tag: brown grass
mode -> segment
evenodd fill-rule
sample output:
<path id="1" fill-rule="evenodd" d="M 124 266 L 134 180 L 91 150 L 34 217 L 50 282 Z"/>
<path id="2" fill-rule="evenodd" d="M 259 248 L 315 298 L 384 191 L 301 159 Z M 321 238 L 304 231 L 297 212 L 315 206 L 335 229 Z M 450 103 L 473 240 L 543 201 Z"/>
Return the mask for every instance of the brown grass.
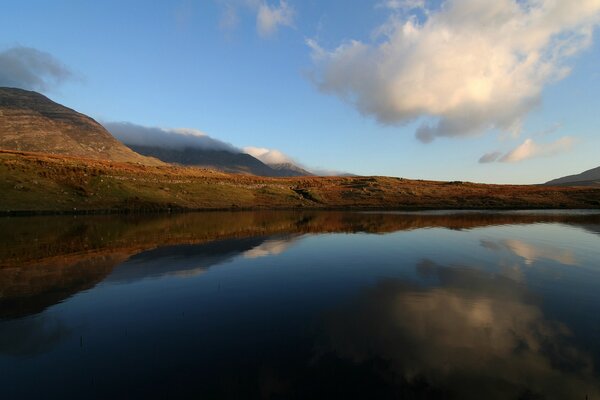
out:
<path id="1" fill-rule="evenodd" d="M 447 182 L 416 180 L 388 177 L 321 177 L 271 178 L 223 173 L 208 169 L 170 165 L 152 166 L 33 153 L 0 150 L 0 212 L 39 212 L 148 211 L 173 209 L 188 210 L 233 209 L 288 209 L 292 208 L 367 209 L 502 209 L 563 208 L 600 208 L 600 188 L 584 187 L 554 187 L 531 185 L 492 185 L 462 182 Z"/>

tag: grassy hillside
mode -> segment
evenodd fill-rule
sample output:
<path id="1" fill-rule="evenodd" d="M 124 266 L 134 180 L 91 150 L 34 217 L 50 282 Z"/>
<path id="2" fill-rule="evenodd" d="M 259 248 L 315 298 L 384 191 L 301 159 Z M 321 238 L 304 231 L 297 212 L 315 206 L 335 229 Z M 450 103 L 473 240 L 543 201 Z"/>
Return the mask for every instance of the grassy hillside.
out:
<path id="1" fill-rule="evenodd" d="M 0 151 L 0 212 L 79 212 L 103 210 L 116 211 L 146 211 L 176 209 L 230 209 L 245 208 L 262 209 L 307 208 L 451 209 L 562 208 L 600 208 L 600 188 L 502 185 L 491 185 L 457 182 L 420 181 L 386 177 L 320 177 L 272 178 L 227 174 L 200 168 L 169 166 L 152 166 L 24 152 Z"/>

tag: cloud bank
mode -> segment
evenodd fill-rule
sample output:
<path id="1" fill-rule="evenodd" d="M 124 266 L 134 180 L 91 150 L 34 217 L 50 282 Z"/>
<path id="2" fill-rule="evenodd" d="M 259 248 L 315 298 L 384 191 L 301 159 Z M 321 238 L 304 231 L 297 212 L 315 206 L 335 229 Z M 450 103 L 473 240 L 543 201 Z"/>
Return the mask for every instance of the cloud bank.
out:
<path id="1" fill-rule="evenodd" d="M 227 151 L 233 153 L 246 153 L 256 158 L 267 165 L 274 164 L 290 163 L 302 168 L 306 168 L 284 153 L 278 150 L 251 146 L 241 149 L 233 145 L 211 137 L 199 130 L 190 128 L 169 128 L 149 127 L 127 122 L 103 122 L 102 125 L 116 138 L 127 145 L 159 147 L 169 149 L 182 150 L 187 148 L 209 150 Z M 346 175 L 342 172 L 330 170 L 309 170 L 317 175 L 328 176 Z"/>
<path id="2" fill-rule="evenodd" d="M 206 150 L 221 150 L 236 153 L 242 152 L 232 145 L 228 143 L 212 138 L 199 130 L 187 128 L 168 128 L 148 127 L 127 122 L 107 122 L 102 124 L 112 135 L 122 142 L 129 145 L 162 147 L 172 149 L 194 148 Z"/>
<path id="3" fill-rule="evenodd" d="M 454 137 L 476 135 L 490 129 L 519 133 L 522 118 L 539 103 L 544 87 L 565 77 L 570 72 L 567 61 L 591 44 L 594 29 L 600 22 L 600 0 L 579 0 L 576 5 L 569 1 L 547 0 L 446 0 L 438 9 L 424 9 L 422 20 L 398 11 L 383 25 L 375 29 L 376 36 L 371 43 L 352 40 L 330 51 L 323 48 L 314 40 L 307 40 L 315 65 L 313 80 L 321 91 L 335 95 L 351 103 L 363 114 L 373 116 L 383 124 L 401 124 L 420 118 L 424 120 L 416 132 L 417 139 L 428 143 L 438 137 Z M 421 7 L 420 1 L 387 1 L 381 3 L 389 9 Z"/>
<path id="4" fill-rule="evenodd" d="M 70 70 L 58 60 L 50 54 L 33 48 L 18 46 L 0 52 L 0 86 L 15 87 L 29 90 L 42 91 L 47 91 L 69 79 L 73 76 Z"/>
<path id="5" fill-rule="evenodd" d="M 479 163 L 505 162 L 510 163 L 515 163 L 534 158 L 551 156 L 568 151 L 571 149 L 575 141 L 572 137 L 566 136 L 550 143 L 537 143 L 532 139 L 527 139 L 521 144 L 512 150 L 504 154 L 501 152 L 497 151 L 485 154 L 479 159 Z"/>
<path id="6" fill-rule="evenodd" d="M 279 150 L 249 146 L 243 148 L 243 152 L 244 152 L 258 159 L 264 163 L 267 164 L 295 163 L 295 161 L 291 158 Z"/>

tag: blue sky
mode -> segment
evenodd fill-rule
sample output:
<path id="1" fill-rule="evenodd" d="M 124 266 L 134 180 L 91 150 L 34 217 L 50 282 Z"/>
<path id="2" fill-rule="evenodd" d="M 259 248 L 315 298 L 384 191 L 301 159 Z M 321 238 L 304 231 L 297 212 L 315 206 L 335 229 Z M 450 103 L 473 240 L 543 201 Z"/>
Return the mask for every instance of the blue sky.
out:
<path id="1" fill-rule="evenodd" d="M 124 121 L 151 127 L 193 128 L 240 148 L 251 146 L 277 149 L 306 166 L 369 175 L 388 175 L 414 178 L 509 183 L 536 183 L 599 166 L 600 42 L 597 27 L 600 20 L 600 3 L 596 0 L 558 1 L 565 9 L 555 11 L 570 18 L 536 18 L 527 8 L 530 1 L 499 0 L 493 7 L 483 0 L 453 0 L 442 2 L 402 0 L 348 2 L 339 0 L 189 0 L 166 2 L 122 1 L 6 1 L 0 14 L 0 52 L 21 46 L 47 53 L 70 71 L 68 79 L 39 89 L 54 100 L 103 121 Z M 491 11 L 490 22 L 508 30 L 500 43 L 482 22 Z M 481 80 L 470 79 L 480 61 L 485 72 Z M 522 60 L 535 52 L 542 61 L 526 63 Z M 588 7 L 585 13 L 569 15 L 570 9 Z M 553 29 L 544 43 L 534 38 Z M 493 162 L 478 162 L 486 153 Z M 414 135 L 427 126 L 428 135 Z M 438 45 L 449 32 L 448 44 Z M 561 45 L 568 49 L 561 53 L 554 51 Z M 520 22 L 527 26 L 510 32 Z M 486 99 L 491 89 L 493 101 Z"/>

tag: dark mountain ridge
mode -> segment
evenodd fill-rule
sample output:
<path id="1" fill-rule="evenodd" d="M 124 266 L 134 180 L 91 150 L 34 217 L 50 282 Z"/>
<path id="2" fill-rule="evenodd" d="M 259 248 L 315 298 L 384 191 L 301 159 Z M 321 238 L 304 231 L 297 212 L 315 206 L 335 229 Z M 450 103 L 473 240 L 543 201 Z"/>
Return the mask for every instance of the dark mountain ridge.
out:
<path id="1" fill-rule="evenodd" d="M 570 175 L 549 181 L 544 184 L 549 185 L 572 186 L 600 186 L 600 167 L 595 167 L 597 168 L 590 169 L 579 174 Z"/>

